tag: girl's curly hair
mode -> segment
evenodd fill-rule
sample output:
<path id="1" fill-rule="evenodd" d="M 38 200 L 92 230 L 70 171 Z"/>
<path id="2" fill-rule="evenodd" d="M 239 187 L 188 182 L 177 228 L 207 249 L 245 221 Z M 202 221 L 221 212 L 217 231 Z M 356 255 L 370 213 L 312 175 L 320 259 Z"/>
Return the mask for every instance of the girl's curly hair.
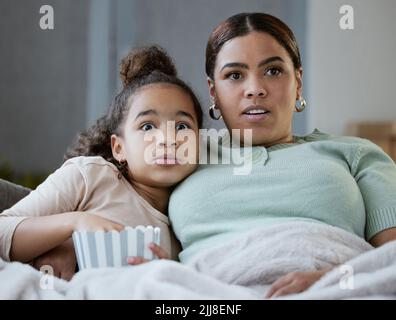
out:
<path id="1" fill-rule="evenodd" d="M 65 161 L 71 158 L 79 156 L 101 156 L 106 160 L 114 164 L 125 178 L 129 180 L 128 167 L 126 163 L 119 163 L 113 156 L 111 145 L 111 135 L 115 134 L 122 137 L 122 132 L 121 128 L 128 114 L 130 106 L 130 97 L 136 93 L 138 89 L 150 84 L 159 83 L 168 83 L 173 84 L 179 87 L 183 90 L 191 97 L 197 117 L 199 129 L 202 127 L 202 111 L 201 106 L 196 96 L 189 86 L 183 81 L 177 77 L 176 69 L 171 59 L 163 49 L 157 46 L 151 46 L 133 50 L 121 61 L 120 68 L 120 76 L 124 86 L 122 91 L 115 97 L 106 114 L 98 119 L 95 124 L 87 130 L 80 133 L 77 137 L 76 141 L 67 151 L 64 156 Z"/>

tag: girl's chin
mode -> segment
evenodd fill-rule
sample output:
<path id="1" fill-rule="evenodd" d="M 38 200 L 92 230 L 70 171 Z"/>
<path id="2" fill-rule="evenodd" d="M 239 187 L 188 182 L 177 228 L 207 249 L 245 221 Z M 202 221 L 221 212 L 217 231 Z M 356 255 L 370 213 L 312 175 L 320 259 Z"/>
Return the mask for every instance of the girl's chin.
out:
<path id="1" fill-rule="evenodd" d="M 151 178 L 152 182 L 152 185 L 158 187 L 170 187 L 174 186 L 186 178 L 189 175 L 183 174 L 179 174 L 164 173 L 160 174 L 157 174 Z"/>

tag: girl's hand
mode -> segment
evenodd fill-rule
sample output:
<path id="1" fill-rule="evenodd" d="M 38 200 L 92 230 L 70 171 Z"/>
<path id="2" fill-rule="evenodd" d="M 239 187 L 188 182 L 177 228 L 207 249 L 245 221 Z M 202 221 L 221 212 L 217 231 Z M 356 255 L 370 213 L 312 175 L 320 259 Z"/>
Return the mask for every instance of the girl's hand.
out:
<path id="1" fill-rule="evenodd" d="M 75 272 L 76 266 L 76 259 L 73 242 L 69 239 L 59 246 L 49 251 L 38 257 L 32 261 L 31 265 L 38 270 L 44 266 L 48 266 L 52 267 L 53 271 L 53 275 L 59 278 L 69 281 L 73 276 Z"/>
<path id="2" fill-rule="evenodd" d="M 286 275 L 280 278 L 272 284 L 266 296 L 267 299 L 276 297 L 295 293 L 299 293 L 306 290 L 322 277 L 330 269 L 325 269 L 321 270 L 304 272 L 293 272 Z"/>
<path id="3" fill-rule="evenodd" d="M 80 212 L 82 213 L 78 213 L 77 219 L 75 221 L 74 226 L 74 230 L 83 231 L 112 231 L 110 230 L 122 231 L 124 228 L 124 226 L 112 221 L 93 214 L 91 214 L 84 212 Z"/>
<path id="4" fill-rule="evenodd" d="M 160 259 L 170 259 L 170 257 L 168 253 L 162 248 L 156 244 L 154 243 L 150 243 L 149 245 L 149 249 Z M 153 260 L 149 260 L 142 258 L 144 257 L 129 257 L 128 256 L 127 261 L 129 265 L 137 265 L 152 261 Z"/>

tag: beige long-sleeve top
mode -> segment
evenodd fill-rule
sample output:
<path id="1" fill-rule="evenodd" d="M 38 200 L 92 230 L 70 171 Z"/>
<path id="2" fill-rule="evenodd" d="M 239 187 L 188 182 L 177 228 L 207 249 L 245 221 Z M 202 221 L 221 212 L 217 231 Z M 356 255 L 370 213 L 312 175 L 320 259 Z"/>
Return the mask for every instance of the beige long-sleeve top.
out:
<path id="1" fill-rule="evenodd" d="M 124 177 L 118 178 L 119 171 L 113 164 L 100 157 L 76 157 L 67 161 L 57 170 L 52 174 L 35 190 L 12 207 L 0 213 L 0 255 L 3 260 L 9 261 L 9 256 L 13 234 L 19 223 L 28 217 L 43 216 L 76 211 L 82 211 L 103 217 L 126 226 L 149 225 L 161 228 L 161 245 L 175 260 L 180 250 L 180 246 L 171 230 L 168 217 L 154 208 L 143 198 L 139 195 L 133 187 Z"/>

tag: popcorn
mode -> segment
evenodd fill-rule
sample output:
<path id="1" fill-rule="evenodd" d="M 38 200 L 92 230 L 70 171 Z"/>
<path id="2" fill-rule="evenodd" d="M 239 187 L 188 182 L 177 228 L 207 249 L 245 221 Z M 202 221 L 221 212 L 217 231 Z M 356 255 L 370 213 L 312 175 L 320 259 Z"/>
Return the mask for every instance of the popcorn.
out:
<path id="1" fill-rule="evenodd" d="M 160 228 L 156 227 L 140 225 L 134 228 L 128 226 L 120 232 L 114 230 L 109 232 L 99 231 L 94 232 L 84 231 L 74 231 L 72 236 L 74 244 L 78 265 L 80 270 L 92 268 L 115 267 L 127 266 L 127 257 L 138 256 L 150 260 L 157 259 L 148 246 L 151 241 L 160 246 Z"/>

